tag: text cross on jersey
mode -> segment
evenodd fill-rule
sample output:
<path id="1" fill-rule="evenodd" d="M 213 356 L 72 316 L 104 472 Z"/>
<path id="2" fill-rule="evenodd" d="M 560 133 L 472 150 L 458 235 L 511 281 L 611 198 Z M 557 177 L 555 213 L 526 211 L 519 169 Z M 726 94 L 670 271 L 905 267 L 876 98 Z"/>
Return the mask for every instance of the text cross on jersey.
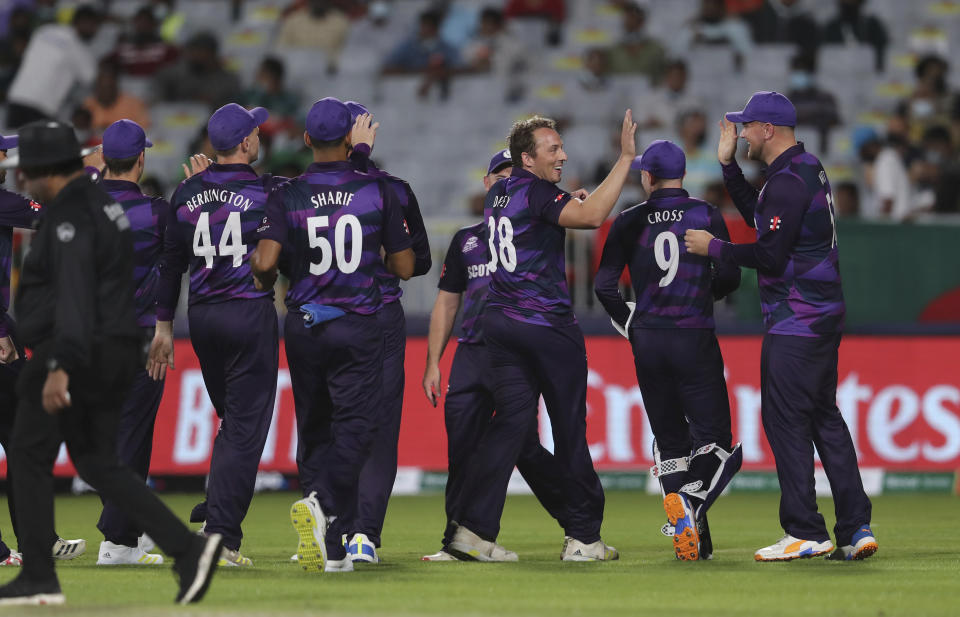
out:
<path id="1" fill-rule="evenodd" d="M 770 224 L 770 230 L 776 230 L 780 228 L 782 221 L 779 216 L 776 216 L 771 219 Z"/>

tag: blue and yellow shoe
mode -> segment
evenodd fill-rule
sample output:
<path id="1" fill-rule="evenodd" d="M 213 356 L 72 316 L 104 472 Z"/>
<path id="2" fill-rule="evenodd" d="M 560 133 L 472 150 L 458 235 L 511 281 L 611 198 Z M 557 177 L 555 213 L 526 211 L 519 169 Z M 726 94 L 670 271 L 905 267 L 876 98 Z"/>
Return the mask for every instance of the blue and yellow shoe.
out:
<path id="1" fill-rule="evenodd" d="M 670 493 L 665 497 L 663 505 L 669 524 L 674 526 L 673 543 L 676 557 L 681 560 L 695 561 L 699 559 L 700 539 L 698 530 L 693 511 L 686 496 L 679 493 Z"/>
<path id="2" fill-rule="evenodd" d="M 876 538 L 875 538 L 869 525 L 863 525 L 852 537 L 851 544 L 840 546 L 831 554 L 827 558 L 833 560 L 862 560 L 871 556 L 877 552 L 879 547 Z"/>
<path id="3" fill-rule="evenodd" d="M 347 555 L 353 562 L 374 563 L 379 563 L 379 558 L 374 543 L 371 542 L 366 534 L 356 532 L 346 546 Z"/>

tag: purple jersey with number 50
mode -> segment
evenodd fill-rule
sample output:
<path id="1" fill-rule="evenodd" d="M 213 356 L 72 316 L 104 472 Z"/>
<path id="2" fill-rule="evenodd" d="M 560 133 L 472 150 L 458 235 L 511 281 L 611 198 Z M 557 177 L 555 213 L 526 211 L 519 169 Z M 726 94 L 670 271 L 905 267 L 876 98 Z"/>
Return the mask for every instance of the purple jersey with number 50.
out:
<path id="1" fill-rule="evenodd" d="M 179 294 L 181 273 L 190 269 L 190 304 L 219 302 L 241 298 L 255 298 L 272 295 L 272 290 L 260 291 L 255 290 L 249 259 L 257 243 L 257 230 L 264 218 L 267 198 L 272 188 L 283 179 L 268 175 L 258 176 L 248 164 L 212 164 L 209 168 L 184 181 L 175 191 L 172 201 L 174 211 L 166 230 L 161 268 L 161 285 L 158 295 L 157 320 L 172 320 Z"/>
<path id="2" fill-rule="evenodd" d="M 281 269 L 291 281 L 285 301 L 289 310 L 297 310 L 306 303 L 317 303 L 360 314 L 373 314 L 382 307 L 382 293 L 376 277 L 383 268 L 380 252 L 381 246 L 389 253 L 397 253 L 411 247 L 412 243 L 405 227 L 402 207 L 395 201 L 395 192 L 388 187 L 386 180 L 361 173 L 348 161 L 312 163 L 304 174 L 281 185 L 271 194 L 267 207 L 266 219 L 259 231 L 260 238 L 274 240 L 283 246 Z"/>
<path id="3" fill-rule="evenodd" d="M 496 183 L 487 194 L 484 209 L 484 218 L 488 226 L 486 234 L 491 257 L 491 280 L 487 305 L 496 308 L 512 319 L 531 324 L 549 326 L 568 326 L 576 323 L 567 286 L 565 264 L 565 229 L 558 224 L 559 214 L 572 197 L 565 191 L 525 170 L 514 167 L 511 176 Z"/>

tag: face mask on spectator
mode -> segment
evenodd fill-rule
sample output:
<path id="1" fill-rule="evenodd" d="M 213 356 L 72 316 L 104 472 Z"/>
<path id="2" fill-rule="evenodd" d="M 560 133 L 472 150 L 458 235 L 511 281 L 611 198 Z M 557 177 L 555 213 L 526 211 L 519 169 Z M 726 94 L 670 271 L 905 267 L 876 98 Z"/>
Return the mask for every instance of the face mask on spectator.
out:
<path id="1" fill-rule="evenodd" d="M 805 90 L 813 86 L 813 79 L 810 73 L 803 71 L 793 71 L 790 76 L 790 85 L 792 90 Z"/>

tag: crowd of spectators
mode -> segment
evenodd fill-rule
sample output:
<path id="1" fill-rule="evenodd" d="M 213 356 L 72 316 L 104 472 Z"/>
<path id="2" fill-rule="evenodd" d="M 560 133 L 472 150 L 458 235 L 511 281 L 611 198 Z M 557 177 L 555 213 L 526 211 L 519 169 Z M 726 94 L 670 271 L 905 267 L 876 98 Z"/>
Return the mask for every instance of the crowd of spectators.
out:
<path id="1" fill-rule="evenodd" d="M 844 133 L 853 145 L 852 172 L 835 180 L 837 209 L 841 215 L 904 221 L 930 213 L 960 213 L 960 101 L 949 84 L 948 48 L 915 56 L 915 80 L 910 92 L 881 119 L 848 118 L 833 89 L 821 85 L 819 66 L 830 62 L 825 45 L 859 46 L 871 52 L 872 63 L 860 70 L 877 75 L 889 68 L 890 26 L 871 10 L 870 0 L 834 0 L 832 12 L 814 11 L 811 0 L 698 0 L 686 21 L 673 32 L 651 31 L 648 23 L 658 4 L 649 0 L 593 0 L 606 14 L 619 16 L 604 38 L 576 46 L 573 0 L 443 0 L 424 2 L 414 24 L 396 18 L 398 0 L 277 0 L 275 23 L 261 56 L 238 73 L 237 60 L 224 51 L 225 29 L 214 23 L 190 23 L 181 0 L 147 0 L 122 16 L 112 14 L 118 0 L 81 4 L 51 0 L 9 0 L 0 11 L 0 97 L 6 106 L 3 127 L 14 128 L 36 118 L 67 118 L 92 140 L 113 121 L 124 116 L 151 128 L 155 102 L 196 104 L 211 110 L 229 101 L 270 108 L 271 122 L 263 128 L 265 164 L 294 172 L 303 161 L 301 115 L 308 102 L 288 76 L 288 53 L 316 52 L 316 79 L 336 78 L 353 59 L 343 53 L 357 24 L 366 20 L 383 38 L 383 57 L 369 77 L 381 81 L 409 75 L 417 79 L 416 97 L 433 103 L 451 101 L 461 78 L 490 75 L 491 88 L 500 88 L 504 104 L 529 104 L 530 111 L 539 111 L 532 82 L 544 73 L 545 57 L 568 48 L 576 50 L 577 70 L 568 73 L 565 95 L 578 94 L 581 108 L 561 115 L 566 129 L 586 122 L 599 128 L 595 158 L 581 163 L 571 180 L 589 187 L 605 164 L 604 145 L 608 125 L 597 119 L 624 100 L 622 83 L 637 83 L 626 95 L 640 125 L 640 141 L 668 136 L 684 146 L 688 163 L 687 187 L 695 194 L 730 203 L 719 188 L 719 170 L 714 160 L 715 108 L 691 83 L 691 53 L 724 48 L 731 59 L 730 74 L 750 70 L 749 59 L 756 49 L 774 45 L 793 49 L 780 71 L 784 90 L 793 101 L 809 147 L 829 160 Z M 243 0 L 230 0 L 230 20 L 242 20 L 249 9 Z M 582 105 L 593 96 L 615 100 L 616 105 Z M 104 26 L 109 24 L 112 40 L 103 41 Z M 202 131 L 191 145 L 205 147 Z M 417 105 L 417 101 L 389 101 L 401 105 Z"/>

